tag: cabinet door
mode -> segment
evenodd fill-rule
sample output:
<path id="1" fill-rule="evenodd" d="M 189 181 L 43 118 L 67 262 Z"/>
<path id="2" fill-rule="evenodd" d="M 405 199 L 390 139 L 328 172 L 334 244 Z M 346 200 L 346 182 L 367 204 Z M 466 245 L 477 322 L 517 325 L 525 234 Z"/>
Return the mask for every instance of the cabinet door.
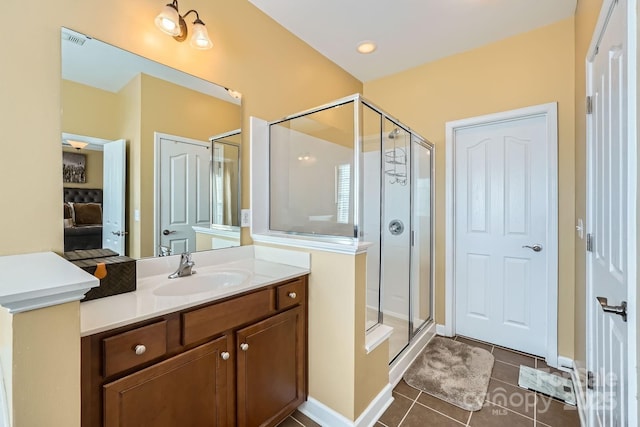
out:
<path id="1" fill-rule="evenodd" d="M 226 351 L 226 336 L 180 354 L 108 384 L 104 385 L 104 425 L 108 427 L 179 427 L 227 426 L 226 407 L 227 367 L 231 362 Z"/>
<path id="2" fill-rule="evenodd" d="M 306 350 L 303 310 L 299 307 L 266 319 L 236 332 L 237 356 L 237 419 L 239 427 L 273 426 L 284 417 L 295 410 L 305 399 L 306 381 Z"/>

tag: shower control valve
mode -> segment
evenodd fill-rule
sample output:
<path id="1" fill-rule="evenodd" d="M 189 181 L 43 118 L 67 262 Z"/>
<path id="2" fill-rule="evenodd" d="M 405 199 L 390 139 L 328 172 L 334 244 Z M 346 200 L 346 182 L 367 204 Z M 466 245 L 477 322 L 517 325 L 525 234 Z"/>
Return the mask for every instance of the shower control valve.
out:
<path id="1" fill-rule="evenodd" d="M 402 221 L 395 219 L 397 220 L 392 220 L 389 224 L 389 230 L 392 235 L 398 235 L 402 234 L 404 230 L 404 226 L 402 222 Z"/>

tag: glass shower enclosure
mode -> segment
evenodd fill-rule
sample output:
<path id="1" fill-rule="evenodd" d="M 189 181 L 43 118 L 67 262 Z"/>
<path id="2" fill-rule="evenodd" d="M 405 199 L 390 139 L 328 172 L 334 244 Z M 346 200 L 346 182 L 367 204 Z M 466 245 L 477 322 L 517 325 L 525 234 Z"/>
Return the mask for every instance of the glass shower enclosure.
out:
<path id="1" fill-rule="evenodd" d="M 359 95 L 355 95 L 269 123 L 270 183 L 270 205 L 269 228 L 272 233 L 294 234 L 298 237 L 340 242 L 367 242 L 366 323 L 368 330 L 383 324 L 393 327 L 390 343 L 390 363 L 408 346 L 412 338 L 432 320 L 433 284 L 433 145 L 408 127 Z"/>

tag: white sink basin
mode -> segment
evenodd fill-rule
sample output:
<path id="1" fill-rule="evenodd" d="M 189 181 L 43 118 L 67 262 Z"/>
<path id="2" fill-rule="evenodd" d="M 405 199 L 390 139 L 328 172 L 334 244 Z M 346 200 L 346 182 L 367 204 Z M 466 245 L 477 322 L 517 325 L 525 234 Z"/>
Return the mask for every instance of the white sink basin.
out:
<path id="1" fill-rule="evenodd" d="M 189 295 L 208 292 L 215 290 L 236 286 L 242 284 L 250 277 L 250 273 L 245 271 L 217 271 L 213 272 L 197 273 L 190 276 L 181 277 L 173 279 L 167 279 L 167 281 L 153 290 L 153 294 L 157 296 L 178 296 Z"/>

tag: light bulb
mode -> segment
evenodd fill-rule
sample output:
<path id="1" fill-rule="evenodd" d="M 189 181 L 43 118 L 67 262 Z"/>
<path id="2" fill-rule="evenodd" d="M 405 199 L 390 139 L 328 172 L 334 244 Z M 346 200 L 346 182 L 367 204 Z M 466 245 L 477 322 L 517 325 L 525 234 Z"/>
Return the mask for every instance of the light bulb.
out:
<path id="1" fill-rule="evenodd" d="M 358 44 L 357 49 L 358 52 L 364 54 L 369 54 L 373 52 L 377 49 L 377 46 L 375 42 L 367 40 L 362 42 Z"/>
<path id="2" fill-rule="evenodd" d="M 202 21 L 196 20 L 193 25 L 192 34 L 190 41 L 191 46 L 197 49 L 201 49 L 203 50 L 210 49 L 214 46 L 208 35 L 207 29 Z"/>
<path id="3" fill-rule="evenodd" d="M 181 32 L 179 24 L 180 17 L 177 9 L 171 4 L 166 4 L 160 13 L 155 19 L 155 23 L 158 28 L 165 33 L 172 36 L 178 36 Z"/>

